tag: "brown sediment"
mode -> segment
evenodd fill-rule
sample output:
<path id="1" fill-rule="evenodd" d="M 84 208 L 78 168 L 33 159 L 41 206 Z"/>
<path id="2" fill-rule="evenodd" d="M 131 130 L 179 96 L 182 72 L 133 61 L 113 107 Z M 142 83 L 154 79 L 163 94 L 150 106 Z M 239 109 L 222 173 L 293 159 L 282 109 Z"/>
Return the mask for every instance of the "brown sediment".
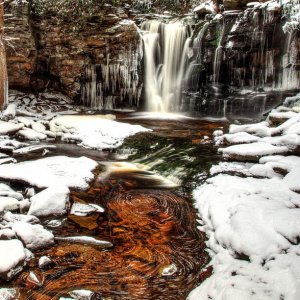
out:
<path id="1" fill-rule="evenodd" d="M 88 289 L 94 291 L 99 299 L 101 295 L 105 299 L 157 299 L 185 299 L 189 292 L 206 277 L 203 268 L 209 259 L 204 251 L 204 236 L 196 227 L 196 216 L 193 208 L 189 202 L 169 191 L 151 190 L 127 190 L 120 188 L 107 198 L 106 209 L 106 216 L 98 219 L 98 225 L 94 233 L 99 238 L 110 241 L 114 244 L 114 248 L 110 250 L 105 250 L 89 245 L 60 243 L 49 250 L 45 251 L 40 255 L 48 255 L 53 261 L 55 266 L 51 270 L 42 271 L 43 285 L 42 287 L 25 284 L 24 275 L 19 277 L 16 285 L 23 286 L 21 299 L 38 299 L 42 300 L 57 299 L 61 296 L 67 296 L 70 291 L 77 289 Z M 176 264 L 177 270 L 173 275 L 162 276 L 162 270 L 172 264 Z M 89 194 L 101 194 L 101 188 L 90 189 Z M 95 224 L 95 215 L 91 220 L 91 224 Z M 89 227 L 86 220 L 84 228 Z M 77 200 L 80 195 L 76 193 Z"/>

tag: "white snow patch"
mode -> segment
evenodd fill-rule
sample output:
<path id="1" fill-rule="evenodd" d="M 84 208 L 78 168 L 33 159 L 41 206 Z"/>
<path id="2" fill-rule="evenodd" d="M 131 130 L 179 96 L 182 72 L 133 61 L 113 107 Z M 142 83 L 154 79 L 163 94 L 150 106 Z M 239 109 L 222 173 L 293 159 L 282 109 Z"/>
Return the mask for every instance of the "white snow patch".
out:
<path id="1" fill-rule="evenodd" d="M 9 280 L 10 279 L 15 275 L 22 270 L 23 265 L 25 261 L 26 256 L 25 254 L 25 250 L 22 244 L 19 240 L 14 239 L 12 240 L 0 240 L 0 277 L 4 278 Z"/>
<path id="2" fill-rule="evenodd" d="M 50 157 L 32 161 L 21 162 L 13 165 L 0 165 L 0 178 L 11 180 L 16 180 L 23 181 L 40 188 L 44 188 L 52 186 L 59 186 L 64 185 L 70 188 L 84 189 L 88 188 L 88 183 L 95 177 L 91 171 L 97 167 L 97 162 L 86 157 L 74 158 L 63 156 L 58 156 L 54 157 Z"/>
<path id="3" fill-rule="evenodd" d="M 47 247 L 54 244 L 54 237 L 52 233 L 43 228 L 43 226 L 38 224 L 34 225 L 24 222 L 17 222 L 12 225 L 12 230 L 15 231 L 19 239 L 21 239 L 28 249 L 33 249 L 33 250 L 41 248 Z"/>
<path id="4" fill-rule="evenodd" d="M 62 136 L 62 140 L 68 141 L 73 140 L 77 142 L 82 146 L 95 149 L 114 148 L 120 146 L 125 138 L 140 132 L 150 131 L 149 130 L 139 125 L 134 125 L 119 122 L 96 115 L 97 116 L 63 116 L 53 119 L 50 123 L 50 128 L 52 132 Z"/>
<path id="5" fill-rule="evenodd" d="M 43 216 L 55 215 L 56 216 L 65 214 L 67 211 L 67 206 L 69 199 L 69 194 L 70 192 L 68 186 L 55 185 L 57 186 L 52 186 L 35 195 L 30 199 L 31 203 L 30 210 L 29 208 L 28 214 L 40 217 Z"/>
<path id="6" fill-rule="evenodd" d="M 227 300 L 238 299 L 248 300 L 261 299 L 297 299 L 300 294 L 300 272 L 298 266 L 300 262 L 300 249 L 297 239 L 300 234 L 300 195 L 291 191 L 280 178 L 265 179 L 245 178 L 226 175 L 219 175 L 208 180 L 206 184 L 194 191 L 194 195 L 203 225 L 199 228 L 205 231 L 209 239 L 207 243 L 212 257 L 211 263 L 215 273 L 190 294 L 188 300 L 209 299 Z M 239 255 L 245 255 L 250 260 L 241 260 Z"/>

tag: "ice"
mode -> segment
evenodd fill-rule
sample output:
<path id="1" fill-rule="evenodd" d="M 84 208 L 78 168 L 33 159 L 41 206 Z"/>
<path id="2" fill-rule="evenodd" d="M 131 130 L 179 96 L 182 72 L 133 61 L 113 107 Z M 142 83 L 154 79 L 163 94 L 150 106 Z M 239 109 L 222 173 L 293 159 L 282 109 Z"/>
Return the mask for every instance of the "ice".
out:
<path id="1" fill-rule="evenodd" d="M 97 162 L 86 157 L 74 158 L 63 156 L 55 156 L 32 161 L 21 162 L 17 164 L 3 165 L 0 166 L 0 178 L 10 180 L 26 182 L 32 185 L 40 188 L 44 188 L 52 186 L 59 186 L 64 185 L 70 188 L 84 189 L 88 188 L 88 183 L 95 177 L 91 171 L 97 167 Z"/>
<path id="2" fill-rule="evenodd" d="M 0 240 L 0 258 L 1 256 L 0 265 L 0 277 L 6 280 L 9 280 L 14 276 L 21 271 L 25 262 L 26 255 L 25 254 L 25 250 L 22 244 L 19 240 L 14 239 L 12 240 Z"/>
<path id="3" fill-rule="evenodd" d="M 18 237 L 26 246 L 26 248 L 34 250 L 47 247 L 53 245 L 54 243 L 54 237 L 52 233 L 43 228 L 43 226 L 38 224 L 33 225 L 25 222 L 15 222 L 12 227 L 12 230 L 15 231 Z"/>
<path id="4" fill-rule="evenodd" d="M 69 201 L 69 190 L 67 186 L 62 185 L 55 185 L 57 186 L 52 186 L 35 195 L 30 199 L 31 203 L 30 210 L 29 208 L 28 214 L 40 217 L 45 216 L 53 215 L 57 216 L 65 214 L 67 211 L 67 205 Z"/>
<path id="5" fill-rule="evenodd" d="M 96 115 L 97 116 L 63 116 L 53 119 L 50 123 L 50 127 L 51 131 L 62 136 L 62 140 L 67 141 L 73 140 L 82 146 L 95 149 L 114 148 L 120 146 L 125 138 L 140 132 L 148 131 L 149 130 L 139 125 L 133 125 L 119 122 Z"/>

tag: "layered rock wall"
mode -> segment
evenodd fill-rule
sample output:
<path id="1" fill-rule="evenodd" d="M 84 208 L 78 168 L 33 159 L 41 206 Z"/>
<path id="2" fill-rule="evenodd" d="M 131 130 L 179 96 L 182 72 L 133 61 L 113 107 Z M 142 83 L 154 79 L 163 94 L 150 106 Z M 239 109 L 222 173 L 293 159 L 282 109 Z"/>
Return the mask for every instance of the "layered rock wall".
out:
<path id="1" fill-rule="evenodd" d="M 10 83 L 10 87 L 24 89 L 30 88 L 37 91 L 48 90 L 60 90 L 72 98 L 94 108 L 113 108 L 118 105 L 131 106 L 137 105 L 141 89 L 141 82 L 138 77 L 138 65 L 140 50 L 140 41 L 136 25 L 129 18 L 129 11 L 124 8 L 118 8 L 100 1 L 96 2 L 90 1 L 90 6 L 80 7 L 69 6 L 69 1 L 52 1 L 61 6 L 49 6 L 46 2 L 33 0 L 28 3 L 16 3 L 9 5 L 6 10 L 13 15 L 7 21 L 11 29 L 7 31 L 7 35 L 17 39 L 13 41 L 13 47 L 8 47 L 8 59 Z"/>
<path id="2" fill-rule="evenodd" d="M 3 36 L 4 22 L 3 15 L 4 9 L 3 11 L 3 6 L 0 2 L 0 109 L 2 109 L 6 101 L 7 85 L 7 80 L 6 65 L 5 48 L 3 42 Z"/>

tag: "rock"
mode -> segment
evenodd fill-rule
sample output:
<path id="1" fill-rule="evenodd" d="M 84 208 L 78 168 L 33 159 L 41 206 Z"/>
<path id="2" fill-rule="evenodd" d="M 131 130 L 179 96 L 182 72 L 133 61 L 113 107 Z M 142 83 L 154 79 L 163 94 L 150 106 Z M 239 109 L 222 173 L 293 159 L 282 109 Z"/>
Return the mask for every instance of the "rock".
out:
<path id="1" fill-rule="evenodd" d="M 109 248 L 113 247 L 113 244 L 107 241 L 95 239 L 95 238 L 87 236 L 74 236 L 72 237 L 55 237 L 55 240 L 64 242 L 75 243 L 92 245 L 101 247 L 105 248 Z"/>
<path id="2" fill-rule="evenodd" d="M 1 197 L 0 195 L 0 212 L 7 211 L 18 211 L 20 207 L 20 202 L 14 198 L 10 197 Z"/>
<path id="3" fill-rule="evenodd" d="M 43 216 L 56 215 L 54 216 L 64 215 L 67 211 L 67 207 L 69 200 L 69 194 L 70 192 L 67 186 L 54 186 L 50 187 L 35 195 L 30 199 L 31 203 L 30 210 L 29 208 L 28 214 L 40 217 Z"/>
<path id="4" fill-rule="evenodd" d="M 44 154 L 45 150 L 55 149 L 57 147 L 54 145 L 30 145 L 30 146 L 17 149 L 13 151 L 13 155 L 14 157 L 18 157 L 28 155 L 37 155 L 41 156 Z"/>
<path id="5" fill-rule="evenodd" d="M 18 289 L 14 288 L 0 288 L 0 299 L 3 300 L 13 300 L 18 299 L 19 293 Z"/>
<path id="6" fill-rule="evenodd" d="M 47 135 L 43 133 L 41 133 L 29 128 L 25 128 L 25 129 L 19 131 L 17 135 L 20 139 L 23 139 L 32 141 L 36 141 L 43 140 L 47 139 Z"/>
<path id="7" fill-rule="evenodd" d="M 18 222 L 24 222 L 32 224 L 39 224 L 40 222 L 38 218 L 32 215 L 14 214 L 10 212 L 6 212 L 3 216 L 3 218 L 2 219 L 7 222 L 13 223 Z"/>
<path id="8" fill-rule="evenodd" d="M 45 270 L 45 269 L 49 269 L 53 264 L 52 260 L 48 257 L 47 256 L 44 256 L 40 257 L 40 258 L 38 262 L 39 268 Z"/>
<path id="9" fill-rule="evenodd" d="M 164 276 L 171 276 L 175 274 L 176 272 L 177 274 L 178 269 L 176 265 L 173 263 L 174 264 L 170 264 L 169 266 L 163 268 L 161 272 L 161 275 Z"/>
<path id="10" fill-rule="evenodd" d="M 54 244 L 54 237 L 52 233 L 43 228 L 43 226 L 39 225 L 33 225 L 28 223 L 22 222 L 16 222 L 12 227 L 12 228 L 16 233 L 19 239 L 25 244 L 28 249 L 33 250 L 48 247 Z"/>
<path id="11" fill-rule="evenodd" d="M 95 212 L 104 212 L 104 209 L 101 207 L 97 205 L 89 204 L 84 204 L 76 202 L 73 203 L 70 213 L 71 214 L 78 216 L 87 216 Z"/>
<path id="12" fill-rule="evenodd" d="M 89 290 L 74 290 L 70 292 L 69 293 L 69 294 L 72 298 L 80 300 L 89 300 L 93 299 L 94 292 L 93 292 Z"/>
<path id="13" fill-rule="evenodd" d="M 24 127 L 24 124 L 20 123 L 19 124 L 9 123 L 11 122 L 0 121 L 0 135 L 7 135 L 14 134 L 20 130 Z"/>
<path id="14" fill-rule="evenodd" d="M 262 157 L 268 155 L 276 155 L 280 154 L 282 155 L 286 154 L 289 150 L 287 147 L 283 146 L 274 146 L 270 144 L 261 142 L 255 142 L 257 143 L 248 144 L 244 144 L 231 146 L 223 149 L 219 149 L 223 154 L 224 158 L 229 160 L 244 161 L 257 161 Z"/>
<path id="15" fill-rule="evenodd" d="M 0 240 L 0 258 L 1 256 L 0 265 L 0 277 L 5 280 L 9 280 L 13 278 L 16 274 L 20 272 L 25 264 L 25 259 L 26 257 L 25 250 L 22 244 L 19 240 L 14 239 L 12 240 L 8 240 L 6 241 Z"/>
<path id="16" fill-rule="evenodd" d="M 3 112 L 1 118 L 4 121 L 8 121 L 15 118 L 16 114 L 16 105 L 14 104 L 9 104 L 5 110 Z"/>
<path id="17" fill-rule="evenodd" d="M 14 231 L 10 229 L 3 229 L 1 230 L 0 231 L 0 240 L 8 240 L 15 239 L 16 237 L 16 235 Z"/>
<path id="18" fill-rule="evenodd" d="M 33 122 L 29 119 L 28 118 L 19 116 L 19 117 L 16 118 L 16 119 L 19 123 L 23 123 L 25 127 L 29 127 L 28 128 L 31 126 L 31 122 Z"/>

